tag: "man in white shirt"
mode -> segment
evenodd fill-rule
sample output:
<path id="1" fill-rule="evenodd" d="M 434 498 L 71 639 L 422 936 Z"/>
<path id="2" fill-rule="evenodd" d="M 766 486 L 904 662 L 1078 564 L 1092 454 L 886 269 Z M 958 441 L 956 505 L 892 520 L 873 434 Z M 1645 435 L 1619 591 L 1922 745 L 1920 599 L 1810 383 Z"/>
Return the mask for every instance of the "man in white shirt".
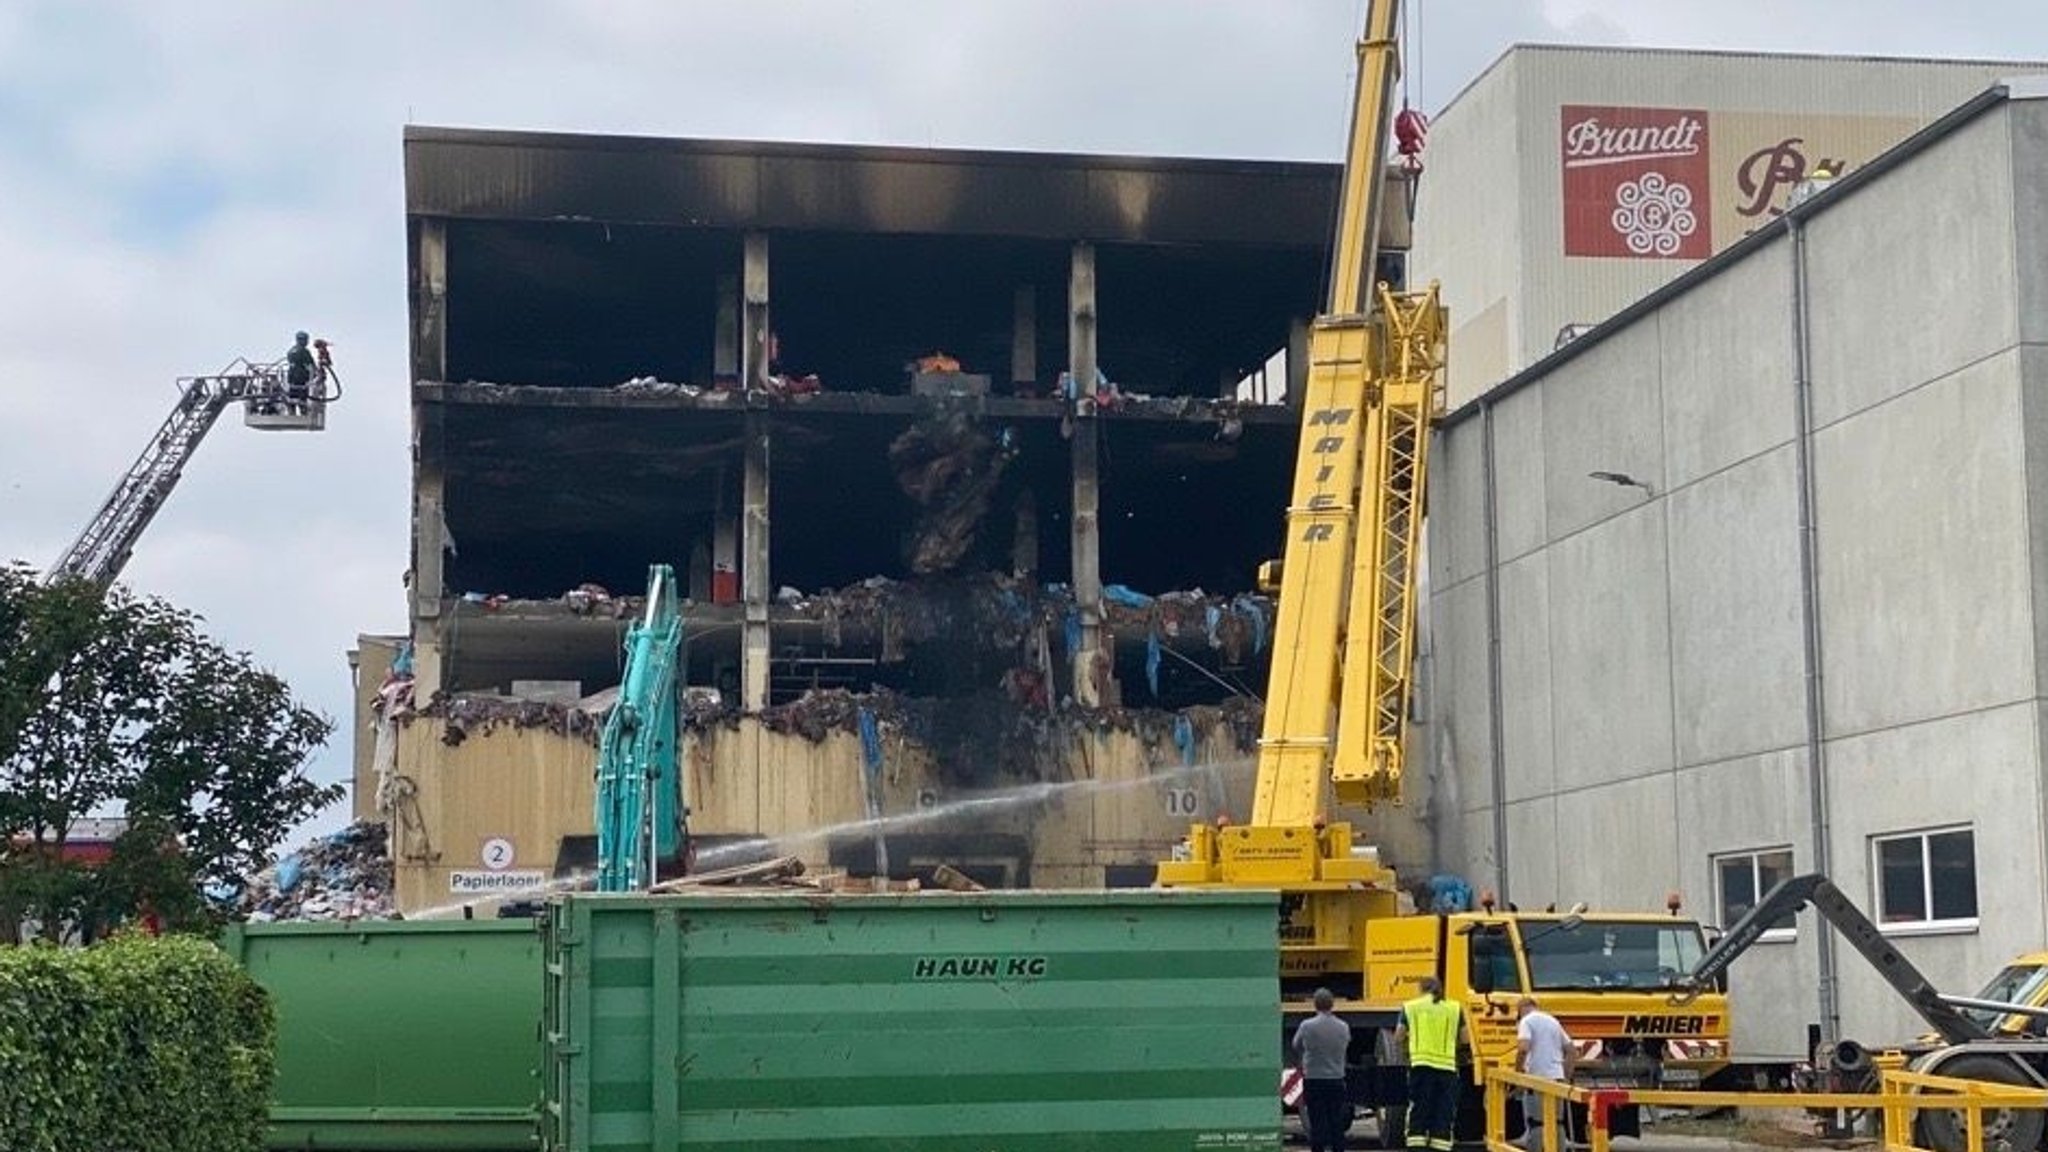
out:
<path id="1" fill-rule="evenodd" d="M 1577 1050 L 1569 1035 L 1555 1017 L 1542 1010 L 1533 996 L 1525 995 L 1518 1000 L 1518 1012 L 1516 1069 L 1528 1075 L 1568 1083 L 1575 1068 Z M 1523 1102 L 1527 1125 L 1526 1148 L 1537 1149 L 1544 1147 L 1541 1126 L 1542 1114 L 1540 1097 L 1531 1091 Z M 1565 1122 L 1566 1136 L 1569 1137 L 1569 1112 L 1561 1101 L 1556 1114 Z"/>

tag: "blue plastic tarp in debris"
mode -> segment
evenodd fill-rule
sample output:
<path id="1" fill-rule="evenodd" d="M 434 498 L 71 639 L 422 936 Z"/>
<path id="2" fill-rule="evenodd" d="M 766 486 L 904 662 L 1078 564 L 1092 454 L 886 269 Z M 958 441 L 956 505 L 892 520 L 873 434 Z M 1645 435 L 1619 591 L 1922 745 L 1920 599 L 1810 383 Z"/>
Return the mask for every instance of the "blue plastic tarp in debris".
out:
<path id="1" fill-rule="evenodd" d="M 1080 618 L 1077 612 L 1070 611 L 1066 616 L 1064 622 L 1064 638 L 1067 651 L 1070 655 L 1079 651 L 1082 643 L 1082 626 Z"/>
<path id="2" fill-rule="evenodd" d="M 1159 694 L 1159 673 L 1161 662 L 1161 646 L 1158 634 L 1156 630 L 1148 634 L 1146 664 L 1146 677 L 1151 694 L 1156 698 Z"/>
<path id="3" fill-rule="evenodd" d="M 1439 874 L 1431 877 L 1428 883 L 1431 896 L 1431 911 L 1437 913 L 1449 913 L 1470 911 L 1472 906 L 1472 891 L 1469 884 L 1461 877 L 1453 874 Z"/>
<path id="4" fill-rule="evenodd" d="M 1234 608 L 1251 619 L 1254 632 L 1254 653 L 1263 653 L 1267 645 L 1267 632 L 1268 622 L 1265 608 L 1257 601 L 1241 594 L 1233 602 Z"/>
<path id="5" fill-rule="evenodd" d="M 282 892 L 290 892 L 297 884 L 302 874 L 302 865 L 296 854 L 284 858 L 278 862 L 276 869 L 276 888 Z"/>
<path id="6" fill-rule="evenodd" d="M 877 721 L 872 711 L 864 707 L 858 710 L 858 727 L 865 771 L 871 781 L 878 780 L 881 773 L 883 757 Z"/>
<path id="7" fill-rule="evenodd" d="M 1191 765 L 1195 763 L 1196 755 L 1196 737 L 1191 719 L 1186 714 L 1178 714 L 1175 719 L 1173 738 L 1182 758 L 1184 764 Z"/>
<path id="8" fill-rule="evenodd" d="M 1102 589 L 1103 600 L 1122 606 L 1137 609 L 1148 607 L 1153 603 L 1153 598 L 1120 584 L 1109 584 Z"/>

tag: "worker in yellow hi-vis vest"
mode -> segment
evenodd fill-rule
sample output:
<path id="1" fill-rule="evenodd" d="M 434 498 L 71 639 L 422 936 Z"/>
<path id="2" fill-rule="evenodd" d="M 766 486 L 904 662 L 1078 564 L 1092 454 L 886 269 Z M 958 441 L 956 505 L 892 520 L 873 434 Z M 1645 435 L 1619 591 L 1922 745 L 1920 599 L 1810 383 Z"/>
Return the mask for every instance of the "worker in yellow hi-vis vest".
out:
<path id="1" fill-rule="evenodd" d="M 1458 1050 L 1466 1035 L 1461 1004 L 1445 999 L 1439 979 L 1425 976 L 1420 982 L 1422 995 L 1404 1003 L 1394 1039 L 1406 1047 L 1409 1069 L 1406 1144 L 1408 1148 L 1444 1152 L 1452 1150 L 1459 1097 Z"/>

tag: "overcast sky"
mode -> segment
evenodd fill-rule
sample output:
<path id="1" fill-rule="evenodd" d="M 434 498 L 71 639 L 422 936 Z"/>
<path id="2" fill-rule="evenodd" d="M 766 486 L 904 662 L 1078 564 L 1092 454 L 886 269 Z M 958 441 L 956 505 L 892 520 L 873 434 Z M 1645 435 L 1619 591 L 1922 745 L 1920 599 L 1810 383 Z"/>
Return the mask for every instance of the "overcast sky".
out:
<path id="1" fill-rule="evenodd" d="M 301 3 L 0 0 L 0 557 L 45 565 L 70 541 L 167 412 L 178 376 L 216 370 L 238 355 L 275 358 L 298 327 L 332 338 L 347 396 L 321 437 L 255 433 L 224 419 L 137 551 L 125 580 L 204 614 L 215 636 L 275 669 L 341 725 L 316 774 L 345 779 L 352 737 L 346 652 L 359 632 L 402 632 L 408 521 L 406 314 L 400 135 L 404 124 L 891 144 L 1334 160 L 1342 148 L 1360 0 L 672 0 L 653 2 L 307 0 Z M 1421 0 L 1410 59 L 1415 102 L 1432 113 L 1512 42 L 1562 42 L 2037 59 L 2048 57 L 2048 27 L 2035 0 L 1963 0 L 1936 6 L 1897 0 Z"/>

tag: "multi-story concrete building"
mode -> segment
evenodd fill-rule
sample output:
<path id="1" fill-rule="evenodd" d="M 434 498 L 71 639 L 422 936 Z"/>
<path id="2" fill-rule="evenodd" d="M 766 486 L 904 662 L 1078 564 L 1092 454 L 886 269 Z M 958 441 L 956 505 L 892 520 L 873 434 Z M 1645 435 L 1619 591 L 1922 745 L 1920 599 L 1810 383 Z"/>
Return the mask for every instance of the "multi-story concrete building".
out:
<path id="1" fill-rule="evenodd" d="M 982 153 L 516 134 L 413 128 L 406 135 L 415 463 L 410 645 L 367 636 L 358 656 L 367 742 L 358 760 L 358 806 L 391 819 L 401 901 L 408 910 L 577 871 L 590 865 L 595 725 L 619 676 L 620 640 L 652 563 L 671 563 L 688 587 L 686 796 L 700 843 L 780 837 L 1006 794 L 1013 802 L 877 834 L 866 828 L 784 842 L 815 865 L 916 876 L 946 862 L 991 884 L 1144 884 L 1190 822 L 1246 808 L 1272 605 L 1251 588 L 1257 564 L 1277 549 L 1299 420 L 1265 365 L 1302 343 L 1319 298 L 1337 176 L 1335 166 Z M 1385 226 L 1400 247 L 1405 216 Z"/>
<path id="2" fill-rule="evenodd" d="M 1418 185 L 1413 279 L 1441 279 L 1453 321 L 1449 390 L 1453 405 L 1469 399 L 1710 256 L 1777 220 L 1793 187 L 1824 165 L 1836 175 L 1856 169 L 1993 81 L 2037 66 L 1983 61 L 1887 59 L 1672 50 L 1518 46 L 1503 55 L 1444 108 L 1431 127 L 1426 173 Z"/>
<path id="3" fill-rule="evenodd" d="M 2048 486 L 2048 78 L 1989 88 L 1443 421 L 1431 507 L 1433 768 L 1455 818 L 1444 829 L 1443 855 L 1525 907 L 1552 901 L 1656 909 L 1675 888 L 1707 921 L 1732 922 L 1778 877 L 1816 869 L 1830 873 L 1942 987 L 1971 992 L 2007 958 L 2048 938 Z M 1845 1034 L 1883 1042 L 1911 1034 L 1911 1013 L 1845 948 L 1822 971 L 1821 928 L 1809 915 L 1775 933 L 1736 966 L 1738 1046 L 1757 1053 L 1798 1053 L 1825 1003 Z"/>

